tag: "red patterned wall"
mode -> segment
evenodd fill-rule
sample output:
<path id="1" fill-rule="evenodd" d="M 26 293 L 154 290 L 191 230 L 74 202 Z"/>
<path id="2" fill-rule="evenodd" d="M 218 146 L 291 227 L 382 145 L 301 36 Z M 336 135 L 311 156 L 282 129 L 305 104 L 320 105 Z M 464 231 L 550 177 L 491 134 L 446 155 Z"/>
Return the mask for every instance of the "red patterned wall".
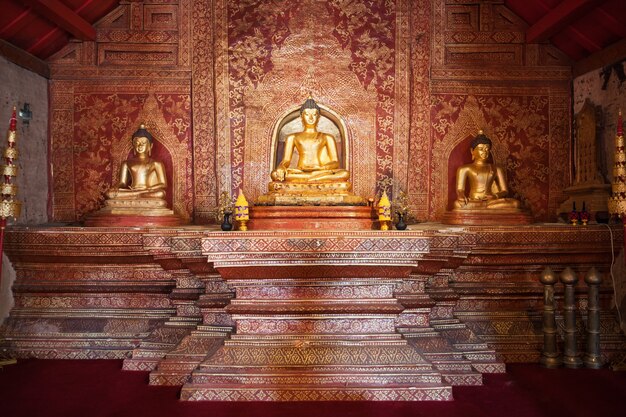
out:
<path id="1" fill-rule="evenodd" d="M 144 2 L 122 1 L 119 7 L 98 23 L 96 42 L 72 43 L 50 59 L 52 77 L 51 88 L 51 116 L 52 220 L 57 221 L 78 221 L 102 206 L 106 190 L 118 181 L 120 163 L 127 158 L 131 148 L 130 137 L 141 123 L 145 122 L 157 141 L 152 156 L 165 162 L 168 176 L 168 202 L 179 215 L 189 220 L 194 212 L 194 180 L 190 75 L 190 63 L 191 49 L 189 44 L 190 0 L 167 3 L 149 0 Z"/>
<path id="2" fill-rule="evenodd" d="M 286 0 L 281 2 L 209 0 L 127 1 L 98 24 L 96 42 L 73 43 L 52 58 L 51 118 L 52 218 L 56 221 L 79 220 L 102 203 L 103 193 L 110 185 L 131 133 L 143 119 L 151 118 L 172 158 L 173 203 L 178 212 L 200 224 L 211 220 L 221 192 L 242 188 L 251 201 L 265 192 L 271 169 L 271 132 L 280 117 L 299 106 L 310 91 L 320 103 L 339 114 L 347 127 L 348 165 L 355 192 L 368 198 L 384 190 L 408 192 L 411 213 L 418 219 L 437 220 L 448 205 L 449 180 L 456 167 L 448 163 L 457 145 L 481 128 L 493 139 L 496 161 L 506 166 L 511 190 L 529 205 L 538 220 L 552 220 L 563 188 L 569 184 L 569 62 L 548 45 L 525 45 L 524 24 L 497 0 L 466 0 L 463 4 L 450 0 Z"/>
<path id="3" fill-rule="evenodd" d="M 549 195 L 549 113 L 548 108 L 549 98 L 545 96 L 512 96 L 500 97 L 493 95 L 479 96 L 441 95 L 433 97 L 432 117 L 433 122 L 433 152 L 437 157 L 437 162 L 433 164 L 433 182 L 441 192 L 435 192 L 432 199 L 434 211 L 443 206 L 450 208 L 450 198 L 455 199 L 454 181 L 456 168 L 462 164 L 470 162 L 468 158 L 470 154 L 468 137 L 477 134 L 477 129 L 473 129 L 472 124 L 483 129 L 488 137 L 493 138 L 492 157 L 498 165 L 506 168 L 508 184 L 515 197 L 523 201 L 537 218 L 547 220 Z M 442 176 L 440 185 L 437 180 L 438 171 Z M 448 202 L 439 200 L 448 196 Z M 454 160 L 454 165 L 445 163 Z"/>
<path id="4" fill-rule="evenodd" d="M 433 1 L 433 31 L 430 82 L 430 152 L 427 218 L 437 220 L 449 206 L 449 198 L 454 195 L 454 176 L 461 157 L 469 154 L 468 139 L 482 129 L 493 141 L 493 155 L 496 162 L 506 168 L 510 192 L 529 207 L 536 220 L 547 221 L 554 219 L 563 188 L 569 184 L 569 129 L 570 71 L 569 62 L 556 50 L 548 45 L 530 45 L 524 43 L 525 24 L 498 0 L 454 2 Z"/>
<path id="5" fill-rule="evenodd" d="M 218 114 L 228 114 L 227 124 L 222 124 L 219 118 L 216 123 L 218 155 L 217 166 L 231 166 L 230 172 L 222 172 L 220 189 L 235 193 L 240 187 L 252 200 L 266 191 L 271 167 L 271 131 L 281 116 L 296 108 L 312 93 L 315 99 L 338 113 L 347 126 L 349 153 L 347 164 L 351 171 L 355 192 L 369 197 L 392 185 L 395 138 L 408 136 L 408 129 L 398 133 L 396 119 L 399 101 L 396 96 L 398 88 L 409 89 L 406 81 L 401 85 L 396 80 L 396 65 L 397 51 L 407 52 L 406 45 L 396 48 L 397 22 L 408 21 L 406 14 L 398 15 L 397 10 L 408 7 L 405 0 L 394 2 L 378 0 L 365 3 L 339 0 L 324 2 L 308 0 L 274 3 L 257 0 L 246 2 L 231 2 L 217 1 L 217 15 L 227 19 L 226 23 L 217 22 L 217 36 L 227 36 L 227 41 L 217 42 L 216 61 L 228 63 L 228 84 L 216 80 L 219 96 L 229 99 L 216 102 Z M 400 104 L 408 109 L 405 93 Z M 407 74 L 406 63 L 401 72 Z"/>

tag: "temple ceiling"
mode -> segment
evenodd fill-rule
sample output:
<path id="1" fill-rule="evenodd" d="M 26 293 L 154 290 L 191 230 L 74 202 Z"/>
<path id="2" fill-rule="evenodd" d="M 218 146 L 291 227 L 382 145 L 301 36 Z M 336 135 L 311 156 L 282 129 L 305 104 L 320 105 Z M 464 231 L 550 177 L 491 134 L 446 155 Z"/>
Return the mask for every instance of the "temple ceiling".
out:
<path id="1" fill-rule="evenodd" d="M 564 53 L 574 62 L 579 62 L 590 58 L 610 48 L 609 53 L 617 58 L 623 57 L 626 46 L 626 3 L 622 0 L 504 0 L 504 4 L 527 23 L 526 39 L 527 43 L 541 43 L 550 42 Z M 96 40 L 95 27 L 98 21 L 113 11 L 121 4 L 129 2 L 120 0 L 3 0 L 3 12 L 0 16 L 0 39 L 42 60 L 46 60 L 72 41 Z"/>

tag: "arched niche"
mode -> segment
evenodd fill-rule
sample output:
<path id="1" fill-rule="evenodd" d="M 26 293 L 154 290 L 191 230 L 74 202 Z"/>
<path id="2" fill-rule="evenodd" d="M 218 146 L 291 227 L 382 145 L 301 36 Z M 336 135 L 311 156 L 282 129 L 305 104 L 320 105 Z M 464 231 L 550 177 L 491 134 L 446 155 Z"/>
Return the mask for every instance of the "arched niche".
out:
<path id="1" fill-rule="evenodd" d="M 336 139 L 338 158 L 341 167 L 350 171 L 350 150 L 348 134 L 348 130 L 342 118 L 333 110 L 327 106 L 318 104 L 320 108 L 320 117 L 317 128 L 319 132 L 330 134 Z M 285 139 L 291 134 L 303 131 L 304 129 L 300 116 L 300 106 L 290 108 L 281 115 L 275 125 L 272 132 L 271 157 L 271 169 L 274 170 L 283 158 Z M 297 166 L 298 160 L 298 152 L 294 149 L 294 155 L 291 161 L 291 167 Z"/>

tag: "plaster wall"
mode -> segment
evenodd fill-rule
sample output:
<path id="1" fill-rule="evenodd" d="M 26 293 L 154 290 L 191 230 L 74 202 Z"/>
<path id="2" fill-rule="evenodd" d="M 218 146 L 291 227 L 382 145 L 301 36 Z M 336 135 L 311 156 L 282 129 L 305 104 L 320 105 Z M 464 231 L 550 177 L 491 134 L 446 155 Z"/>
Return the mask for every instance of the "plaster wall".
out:
<path id="1" fill-rule="evenodd" d="M 6 136 L 13 106 L 21 109 L 24 103 L 29 103 L 33 117 L 28 125 L 24 124 L 18 117 L 18 125 L 17 148 L 20 154 L 16 161 L 18 168 L 18 174 L 16 180 L 18 187 L 18 198 L 22 203 L 22 211 L 20 217 L 15 221 L 9 218 L 9 225 L 14 223 L 23 224 L 39 224 L 47 222 L 48 182 L 47 156 L 48 152 L 48 84 L 46 79 L 14 64 L 0 56 L 0 128 L 1 136 L 0 149 L 4 149 L 6 145 Z M 15 279 L 15 273 L 7 257 L 3 254 L 0 290 L 0 324 L 8 315 L 9 311 L 13 304 L 13 298 L 10 289 Z"/>
<path id="2" fill-rule="evenodd" d="M 622 75 L 626 67 L 626 60 L 611 67 L 611 70 L 597 69 L 575 78 L 573 82 L 573 113 L 578 113 L 582 108 L 587 98 L 595 105 L 601 107 L 600 132 L 598 141 L 606 159 L 608 175 L 612 181 L 612 168 L 614 163 L 615 141 L 618 114 L 619 110 L 626 111 L 626 82 L 619 79 L 617 68 L 621 66 Z"/>
<path id="3" fill-rule="evenodd" d="M 585 100 L 589 99 L 594 105 L 601 108 L 599 135 L 597 139 L 606 162 L 607 173 L 611 182 L 613 178 L 612 168 L 614 163 L 615 147 L 615 139 L 617 128 L 618 110 L 626 111 L 626 80 L 620 80 L 619 74 L 623 74 L 626 69 L 626 60 L 609 67 L 595 70 L 578 77 L 573 81 L 574 113 L 578 113 L 583 107 Z M 626 331 L 626 271 L 622 254 L 616 261 L 613 270 L 614 285 L 616 293 L 616 304 L 621 312 L 622 322 L 622 329 Z"/>

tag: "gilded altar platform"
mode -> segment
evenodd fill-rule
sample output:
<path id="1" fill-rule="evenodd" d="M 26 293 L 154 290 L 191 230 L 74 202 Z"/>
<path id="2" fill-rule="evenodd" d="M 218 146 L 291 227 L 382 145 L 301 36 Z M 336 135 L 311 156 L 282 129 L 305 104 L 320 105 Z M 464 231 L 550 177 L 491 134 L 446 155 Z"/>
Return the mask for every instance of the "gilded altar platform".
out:
<path id="1" fill-rule="evenodd" d="M 581 275 L 593 266 L 606 275 L 613 255 L 622 244 L 622 227 L 556 225 L 452 227 L 427 223 L 405 231 L 341 231 L 221 232 L 206 227 L 142 228 L 11 227 L 6 236 L 6 251 L 18 275 L 13 288 L 15 305 L 0 331 L 0 351 L 3 356 L 50 358 L 124 358 L 124 369 L 150 371 L 151 385 L 181 385 L 182 400 L 278 401 L 317 400 L 452 400 L 452 386 L 481 384 L 483 373 L 504 372 L 504 362 L 538 361 L 541 349 L 542 286 L 537 278 L 547 265 L 557 272 L 569 265 Z M 612 284 L 606 277 L 601 288 L 601 349 L 604 359 L 619 358 L 626 350 L 626 343 L 611 308 Z M 576 294 L 580 317 L 585 317 L 586 293 L 584 284 L 579 284 Z M 579 344 L 584 347 L 584 327 L 580 320 Z M 557 286 L 557 301 L 563 290 Z"/>

